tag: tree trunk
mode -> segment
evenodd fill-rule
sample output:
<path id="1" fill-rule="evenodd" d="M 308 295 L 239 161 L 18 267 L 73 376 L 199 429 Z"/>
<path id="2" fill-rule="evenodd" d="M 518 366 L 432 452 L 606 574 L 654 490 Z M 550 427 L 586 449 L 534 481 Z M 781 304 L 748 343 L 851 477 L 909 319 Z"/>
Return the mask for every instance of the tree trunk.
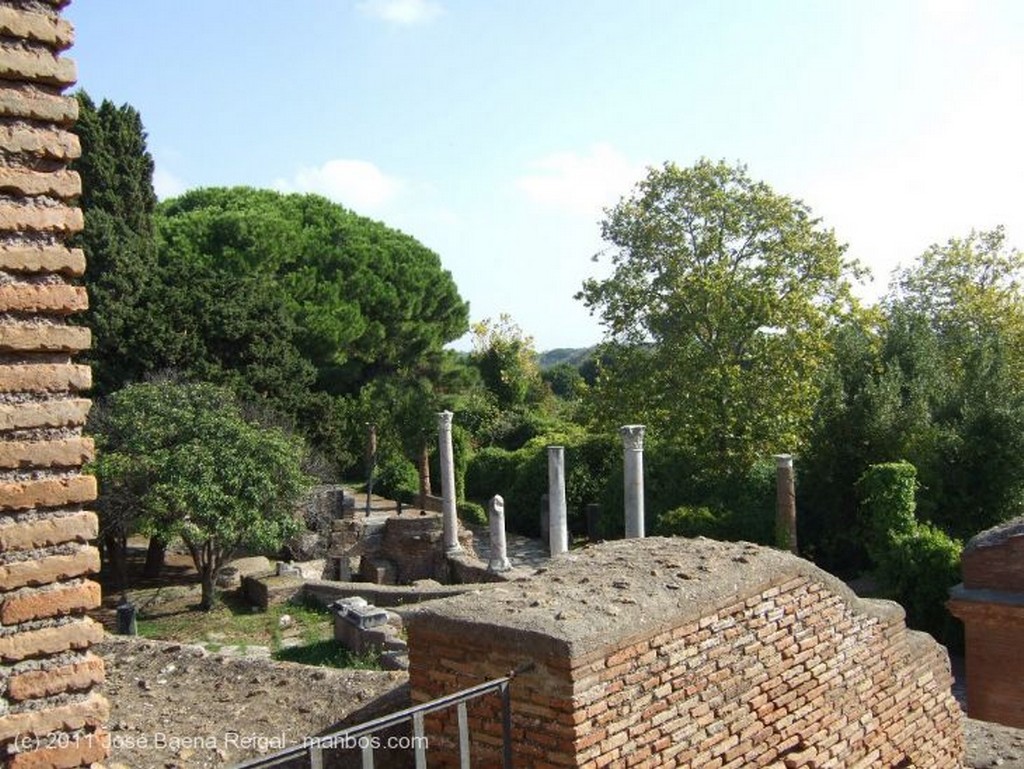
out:
<path id="1" fill-rule="evenodd" d="M 431 485 L 429 455 L 429 445 L 424 443 L 419 455 L 419 506 L 421 510 L 426 509 L 426 497 L 431 494 Z"/>
<path id="2" fill-rule="evenodd" d="M 213 608 L 214 594 L 214 569 L 213 564 L 208 563 L 204 563 L 201 572 L 201 583 L 202 593 L 199 608 L 204 611 L 208 611 Z"/>
<path id="3" fill-rule="evenodd" d="M 150 538 L 143 573 L 144 577 L 149 578 L 158 578 L 164 565 L 167 542 L 161 537 L 155 535 Z"/>
<path id="4" fill-rule="evenodd" d="M 121 533 L 109 533 L 104 536 L 105 545 L 104 549 L 107 557 L 107 563 L 118 590 L 124 592 L 127 587 L 127 537 Z"/>

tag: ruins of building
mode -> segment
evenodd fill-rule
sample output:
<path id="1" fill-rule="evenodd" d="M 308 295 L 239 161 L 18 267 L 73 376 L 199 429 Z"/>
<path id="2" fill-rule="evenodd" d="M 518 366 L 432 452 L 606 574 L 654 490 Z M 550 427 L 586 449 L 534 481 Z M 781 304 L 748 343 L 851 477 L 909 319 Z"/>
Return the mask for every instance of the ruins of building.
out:
<path id="1" fill-rule="evenodd" d="M 1024 728 L 1024 659 L 1021 652 L 1024 647 L 1024 517 L 1019 517 L 980 533 L 970 540 L 962 555 L 963 582 L 951 591 L 950 611 L 964 623 L 966 640 L 967 711 L 971 718 Z"/>
<path id="2" fill-rule="evenodd" d="M 513 748 L 517 766 L 576 767 L 629 766 L 670 767 L 960 767 L 963 755 L 962 714 L 950 691 L 949 656 L 930 636 L 906 629 L 903 611 L 895 602 L 860 600 L 838 580 L 793 555 L 745 543 L 655 538 L 611 542 L 568 553 L 533 578 L 424 605 L 406 617 L 412 698 L 421 703 L 532 663 L 511 685 Z M 501 766 L 501 720 L 495 698 L 471 704 L 469 714 L 473 766 Z M 454 715 L 447 713 L 429 723 L 431 766 L 459 766 Z"/>

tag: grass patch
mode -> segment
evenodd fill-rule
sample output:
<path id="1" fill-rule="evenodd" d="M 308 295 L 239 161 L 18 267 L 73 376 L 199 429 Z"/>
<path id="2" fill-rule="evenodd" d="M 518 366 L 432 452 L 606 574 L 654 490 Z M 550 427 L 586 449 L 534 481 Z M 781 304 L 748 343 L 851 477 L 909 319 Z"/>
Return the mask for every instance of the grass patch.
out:
<path id="1" fill-rule="evenodd" d="M 274 659 L 308 665 L 352 669 L 381 670 L 379 653 L 369 653 L 358 656 L 332 639 L 318 641 L 304 646 L 281 649 L 273 654 Z"/>
<path id="2" fill-rule="evenodd" d="M 188 643 L 196 642 L 214 644 L 219 648 L 226 645 L 265 646 L 274 651 L 278 651 L 285 636 L 299 636 L 305 644 L 315 643 L 332 637 L 332 620 L 328 610 L 313 603 L 275 605 L 264 611 L 256 611 L 238 594 L 225 593 L 217 595 L 214 606 L 208 611 L 200 611 L 192 600 L 145 604 L 142 600 L 137 621 L 139 635 L 147 638 Z M 293 622 L 287 627 L 281 628 L 281 616 L 288 614 Z"/>

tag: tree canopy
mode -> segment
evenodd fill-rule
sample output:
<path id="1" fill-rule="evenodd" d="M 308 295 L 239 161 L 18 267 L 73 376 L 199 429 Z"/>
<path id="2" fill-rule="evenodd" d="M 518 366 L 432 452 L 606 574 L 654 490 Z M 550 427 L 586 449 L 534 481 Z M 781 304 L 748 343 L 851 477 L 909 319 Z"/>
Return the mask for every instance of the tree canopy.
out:
<path id="1" fill-rule="evenodd" d="M 375 376 L 403 370 L 465 332 L 469 308 L 459 295 L 450 273 L 443 269 L 438 256 L 408 235 L 356 214 L 317 195 L 285 195 L 271 191 L 237 187 L 195 190 L 161 204 L 157 212 L 162 262 L 174 269 L 182 266 L 210 272 L 227 283 L 235 280 L 268 281 L 277 285 L 286 309 L 295 323 L 295 346 L 316 369 L 318 388 L 333 393 L 352 393 Z"/>
<path id="2" fill-rule="evenodd" d="M 102 517 L 116 517 L 120 526 L 158 536 L 166 542 L 179 535 L 188 548 L 202 579 L 202 608 L 212 606 L 214 576 L 219 567 L 237 548 L 275 549 L 301 526 L 293 505 L 311 482 L 302 470 L 303 442 L 275 428 L 249 421 L 231 393 L 208 384 L 181 384 L 165 382 L 133 384 L 109 397 L 101 406 L 93 423 L 100 449 L 94 470 L 100 481 L 101 494 L 97 504 Z"/>
<path id="3" fill-rule="evenodd" d="M 754 457 L 799 448 L 818 393 L 818 373 L 828 358 L 828 329 L 851 307 L 850 280 L 857 274 L 831 230 L 823 229 L 804 204 L 775 192 L 766 184 L 750 179 L 744 167 L 702 160 L 685 170 L 671 163 L 652 169 L 631 194 L 608 211 L 602 227 L 613 269 L 608 278 L 587 280 L 579 296 L 606 327 L 605 368 L 595 390 L 594 416 L 599 424 L 643 422 L 665 438 L 728 462 L 749 463 Z"/>
<path id="4" fill-rule="evenodd" d="M 160 315 L 152 311 L 157 267 L 156 243 L 152 217 L 157 202 L 152 185 L 153 161 L 146 147 L 146 136 L 139 113 L 129 105 L 116 106 L 106 99 L 98 107 L 84 91 L 78 93 L 79 118 L 73 129 L 82 144 L 82 156 L 71 165 L 82 178 L 81 204 L 86 226 L 74 243 L 84 249 L 87 263 L 85 281 L 89 296 L 89 309 L 81 318 L 93 332 L 93 347 L 86 357 L 93 365 L 96 392 L 101 395 L 113 391 L 159 365 L 163 324 Z"/>

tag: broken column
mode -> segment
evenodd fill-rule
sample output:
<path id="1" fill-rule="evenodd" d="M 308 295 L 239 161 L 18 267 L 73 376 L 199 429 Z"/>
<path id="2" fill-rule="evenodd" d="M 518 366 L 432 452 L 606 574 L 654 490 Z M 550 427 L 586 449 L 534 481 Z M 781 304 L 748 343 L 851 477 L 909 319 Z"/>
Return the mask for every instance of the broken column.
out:
<path id="1" fill-rule="evenodd" d="M 777 488 L 776 544 L 779 549 L 788 550 L 794 554 L 798 554 L 794 471 L 792 455 L 787 454 L 775 455 L 777 466 L 776 484 Z"/>
<path id="2" fill-rule="evenodd" d="M 625 538 L 641 538 L 645 537 L 644 506 L 643 446 L 644 425 L 627 425 L 620 428 L 620 434 L 624 449 Z"/>
<path id="3" fill-rule="evenodd" d="M 448 410 L 438 413 L 439 437 L 439 447 L 442 501 L 443 544 L 446 553 L 454 553 L 461 552 L 462 548 L 458 540 L 458 522 L 457 517 L 454 462 L 452 436 L 452 423 L 453 413 Z"/>
<path id="4" fill-rule="evenodd" d="M 549 508 L 549 551 L 552 556 L 567 552 L 568 546 L 567 511 L 565 485 L 564 456 L 564 446 L 548 446 Z"/>
<path id="5" fill-rule="evenodd" d="M 488 514 L 490 538 L 490 553 L 488 569 L 493 572 L 500 572 L 509 570 L 511 565 L 507 556 L 507 547 L 504 516 L 504 503 L 502 495 L 496 495 L 491 498 L 488 508 Z"/>

